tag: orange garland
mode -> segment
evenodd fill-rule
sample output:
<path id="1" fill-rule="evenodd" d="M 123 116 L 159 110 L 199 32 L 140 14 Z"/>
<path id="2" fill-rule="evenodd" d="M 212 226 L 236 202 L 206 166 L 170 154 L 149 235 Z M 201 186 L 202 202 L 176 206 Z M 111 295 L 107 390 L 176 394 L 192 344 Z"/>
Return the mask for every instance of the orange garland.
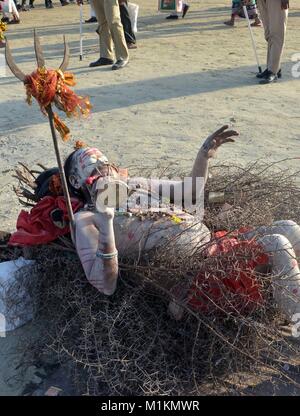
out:
<path id="1" fill-rule="evenodd" d="M 46 108 L 53 102 L 60 110 L 65 112 L 68 117 L 73 117 L 86 116 L 90 113 L 91 105 L 88 97 L 82 97 L 75 94 L 68 86 L 75 86 L 74 74 L 66 72 L 64 73 L 60 70 L 49 70 L 44 67 L 40 67 L 30 75 L 27 76 L 24 82 L 26 88 L 27 102 L 30 106 L 33 97 L 37 100 L 43 113 L 47 114 Z M 59 116 L 55 112 L 54 117 L 54 125 L 64 141 L 68 140 L 70 131 L 66 125 L 60 120 Z"/>

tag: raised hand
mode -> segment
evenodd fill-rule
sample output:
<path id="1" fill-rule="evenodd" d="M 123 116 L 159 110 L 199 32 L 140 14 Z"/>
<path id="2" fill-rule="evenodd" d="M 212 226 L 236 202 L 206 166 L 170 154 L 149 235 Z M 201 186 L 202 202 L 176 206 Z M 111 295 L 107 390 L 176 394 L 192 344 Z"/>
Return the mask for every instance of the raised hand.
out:
<path id="1" fill-rule="evenodd" d="M 239 136 L 238 132 L 234 130 L 227 130 L 229 126 L 225 125 L 219 129 L 209 136 L 205 141 L 200 150 L 207 158 L 210 158 L 214 156 L 218 148 L 222 145 L 226 143 L 232 143 L 236 141 L 231 137 L 235 136 Z"/>

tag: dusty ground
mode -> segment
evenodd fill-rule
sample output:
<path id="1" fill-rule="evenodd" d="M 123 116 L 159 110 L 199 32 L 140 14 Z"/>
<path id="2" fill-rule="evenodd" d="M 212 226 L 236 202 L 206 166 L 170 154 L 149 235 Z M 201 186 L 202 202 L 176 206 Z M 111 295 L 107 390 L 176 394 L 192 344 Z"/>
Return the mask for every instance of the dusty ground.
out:
<path id="1" fill-rule="evenodd" d="M 230 15 L 229 1 L 204 0 L 200 1 L 191 0 L 191 8 L 185 19 L 166 21 L 164 15 L 156 12 L 157 0 L 139 0 L 140 10 L 138 40 L 138 49 L 131 52 L 129 66 L 120 71 L 112 71 L 108 68 L 88 69 L 88 63 L 98 58 L 98 40 L 95 32 L 96 24 L 84 24 L 84 60 L 79 62 L 79 9 L 75 4 L 62 8 L 56 0 L 54 10 L 45 10 L 42 0 L 35 0 L 35 10 L 21 14 L 22 24 L 8 27 L 7 35 L 17 62 L 27 74 L 35 68 L 32 33 L 34 28 L 38 29 L 49 67 L 57 68 L 63 53 L 62 34 L 66 34 L 72 55 L 69 68 L 77 77 L 76 93 L 90 96 L 94 108 L 91 117 L 87 120 L 69 122 L 73 135 L 73 140 L 67 144 L 60 143 L 63 155 L 69 154 L 75 140 L 80 139 L 99 147 L 114 161 L 123 165 L 149 165 L 172 162 L 174 158 L 185 167 L 190 166 L 201 141 L 211 132 L 222 124 L 229 123 L 238 129 L 241 135 L 237 143 L 223 148 L 219 153 L 218 160 L 247 163 L 258 158 L 273 161 L 289 159 L 281 165 L 297 170 L 300 156 L 300 124 L 299 105 L 300 79 L 291 77 L 292 55 L 300 52 L 300 6 L 294 2 L 290 15 L 286 47 L 283 60 L 284 79 L 277 84 L 269 86 L 259 86 L 254 76 L 256 67 L 248 30 L 244 20 L 240 20 L 234 29 L 223 26 L 223 21 Z M 56 165 L 47 119 L 42 116 L 35 103 L 31 108 L 24 102 L 25 96 L 23 85 L 7 71 L 6 77 L 0 78 L 1 91 L 0 100 L 0 203 L 1 229 L 13 230 L 20 207 L 12 191 L 13 180 L 12 173 L 19 160 L 32 166 L 39 161 L 50 167 Z M 15 351 L 11 336 L 0 340 L 2 382 L 0 386 L 0 394 L 20 394 L 23 385 L 7 384 L 11 377 L 12 362 L 4 358 Z M 266 49 L 262 28 L 256 28 L 255 33 L 260 59 L 264 62 Z M 89 18 L 89 5 L 84 5 L 85 18 Z"/>

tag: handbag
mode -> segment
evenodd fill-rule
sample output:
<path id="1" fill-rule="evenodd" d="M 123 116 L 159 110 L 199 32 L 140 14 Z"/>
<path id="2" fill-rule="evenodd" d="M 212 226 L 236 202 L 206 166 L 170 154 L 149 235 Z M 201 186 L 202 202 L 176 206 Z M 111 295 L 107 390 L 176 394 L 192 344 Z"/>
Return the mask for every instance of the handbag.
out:
<path id="1" fill-rule="evenodd" d="M 158 0 L 158 11 L 163 12 L 175 12 L 179 13 L 182 12 L 183 6 L 183 1 L 181 0 Z"/>
<path id="2" fill-rule="evenodd" d="M 129 16 L 131 21 L 132 26 L 132 30 L 135 34 L 137 31 L 137 21 L 138 17 L 139 7 L 138 5 L 134 3 L 128 2 L 127 4 Z"/>

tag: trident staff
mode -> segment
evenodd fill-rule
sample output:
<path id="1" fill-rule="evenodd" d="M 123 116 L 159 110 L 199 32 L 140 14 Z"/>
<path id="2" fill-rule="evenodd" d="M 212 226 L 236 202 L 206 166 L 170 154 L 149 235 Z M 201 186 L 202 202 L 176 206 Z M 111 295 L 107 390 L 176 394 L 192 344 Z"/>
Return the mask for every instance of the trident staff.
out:
<path id="1" fill-rule="evenodd" d="M 257 50 L 256 46 L 252 29 L 248 13 L 246 5 L 243 5 L 243 9 L 245 17 L 246 17 L 250 34 L 253 48 L 257 64 L 259 74 L 263 73 L 262 72 L 262 69 L 260 64 L 259 61 Z"/>

